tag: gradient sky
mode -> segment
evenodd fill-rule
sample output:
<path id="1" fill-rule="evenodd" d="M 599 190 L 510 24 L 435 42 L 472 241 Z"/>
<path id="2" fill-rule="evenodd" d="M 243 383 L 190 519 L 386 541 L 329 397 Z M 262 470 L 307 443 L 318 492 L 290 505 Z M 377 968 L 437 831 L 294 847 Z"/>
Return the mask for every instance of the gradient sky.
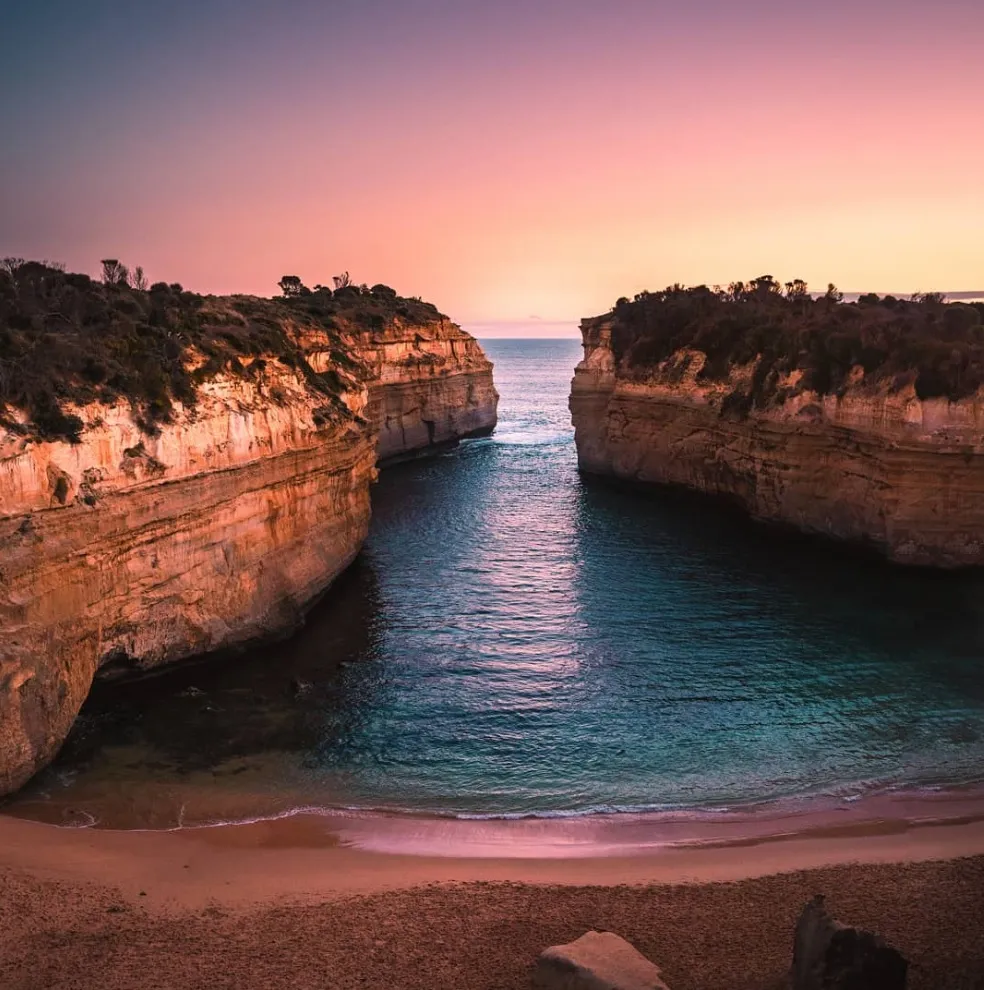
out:
<path id="1" fill-rule="evenodd" d="M 347 268 L 356 281 L 387 282 L 404 294 L 420 294 L 466 325 L 538 318 L 545 326 L 606 310 L 618 296 L 675 282 L 723 282 L 768 273 L 851 290 L 899 291 L 984 288 L 984 2 L 980 0 L 679 0 L 497 0 L 356 0 L 318 3 L 233 0 L 108 3 L 101 0 L 5 0 L 0 31 L 0 254 L 50 258 L 93 273 L 105 255 L 143 266 L 149 275 L 201 291 L 273 293 L 280 274 L 295 273 L 311 285 Z"/>

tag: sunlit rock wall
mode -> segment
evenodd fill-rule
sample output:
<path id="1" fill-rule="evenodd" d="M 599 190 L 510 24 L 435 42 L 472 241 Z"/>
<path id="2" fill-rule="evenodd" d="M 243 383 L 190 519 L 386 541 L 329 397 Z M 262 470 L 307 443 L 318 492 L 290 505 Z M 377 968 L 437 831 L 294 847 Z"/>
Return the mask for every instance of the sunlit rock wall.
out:
<path id="1" fill-rule="evenodd" d="M 77 409 L 87 425 L 80 444 L 34 441 L 3 431 L 0 437 L 0 795 L 15 788 L 51 759 L 67 734 L 99 666 L 110 662 L 143 668 L 285 632 L 300 622 L 304 610 L 356 556 L 366 535 L 370 513 L 369 486 L 375 472 L 375 437 L 355 412 L 326 423 L 318 409 L 323 396 L 312 394 L 294 372 L 270 360 L 259 379 L 222 377 L 202 386 L 195 410 L 179 409 L 154 438 L 140 433 L 125 404 Z M 365 390 L 348 397 L 354 407 L 365 406 Z"/>
<path id="2" fill-rule="evenodd" d="M 381 462 L 452 445 L 462 438 L 490 433 L 496 424 L 498 396 L 493 383 L 492 365 L 475 339 L 449 320 L 438 320 L 428 326 L 404 326 L 397 321 L 382 331 L 360 337 L 360 352 L 372 370 L 375 383 L 371 390 L 371 411 L 379 432 L 378 449 Z"/>

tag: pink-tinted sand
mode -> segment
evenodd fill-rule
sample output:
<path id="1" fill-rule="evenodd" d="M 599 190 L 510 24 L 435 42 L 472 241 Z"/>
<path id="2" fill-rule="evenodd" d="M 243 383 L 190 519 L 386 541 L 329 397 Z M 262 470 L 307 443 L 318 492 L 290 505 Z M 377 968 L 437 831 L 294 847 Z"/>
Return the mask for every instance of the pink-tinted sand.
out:
<path id="1" fill-rule="evenodd" d="M 604 830 L 643 828 L 641 823 L 455 823 L 455 835 L 433 821 L 305 815 L 248 824 L 163 832 L 65 829 L 0 816 L 0 986 L 14 990 L 50 988 L 273 988 L 356 987 L 459 988 L 526 987 L 538 951 L 593 927 L 618 931 L 660 964 L 674 989 L 782 987 L 790 961 L 792 926 L 805 899 L 824 891 L 839 918 L 879 930 L 911 958 L 910 987 L 984 987 L 984 821 L 949 804 L 936 820 L 815 821 L 791 835 L 747 834 L 699 845 L 619 847 L 618 855 L 604 854 Z M 580 854 L 570 858 L 561 852 L 580 833 Z M 369 851 L 399 841 L 402 853 Z M 590 829 L 598 845 L 593 855 L 586 846 Z M 466 832 L 476 837 L 469 856 Z"/>

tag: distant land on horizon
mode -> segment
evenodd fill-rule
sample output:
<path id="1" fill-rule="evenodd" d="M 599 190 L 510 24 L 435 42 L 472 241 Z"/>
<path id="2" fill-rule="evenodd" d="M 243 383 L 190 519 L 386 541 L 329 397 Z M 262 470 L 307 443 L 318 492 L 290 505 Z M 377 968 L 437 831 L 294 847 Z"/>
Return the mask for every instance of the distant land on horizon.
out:
<path id="1" fill-rule="evenodd" d="M 527 320 L 474 321 L 463 320 L 460 324 L 462 328 L 478 339 L 499 338 L 503 339 L 518 338 L 541 339 L 580 339 L 580 318 L 565 320 L 546 320 L 531 318 Z"/>

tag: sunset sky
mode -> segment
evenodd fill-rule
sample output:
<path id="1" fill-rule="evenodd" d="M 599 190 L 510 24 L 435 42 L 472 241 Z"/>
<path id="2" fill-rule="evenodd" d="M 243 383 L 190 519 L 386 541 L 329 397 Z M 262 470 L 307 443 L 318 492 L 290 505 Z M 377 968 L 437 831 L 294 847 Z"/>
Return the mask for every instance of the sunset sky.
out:
<path id="1" fill-rule="evenodd" d="M 677 281 L 716 283 L 768 273 L 851 290 L 910 291 L 984 289 L 984 3 L 979 0 L 690 0 L 671 3 L 660 0 L 355 0 L 317 3 L 220 0 L 115 3 L 41 0 L 7 5 L 0 30 L 0 72 L 6 97 L 0 110 L 0 254 L 50 258 L 95 274 L 100 257 L 113 256 L 198 291 L 273 293 L 280 274 L 298 274 L 311 285 L 347 268 L 357 282 L 386 282 L 402 293 L 423 295 L 466 326 L 505 321 L 567 322 L 607 309 L 616 297 Z"/>

